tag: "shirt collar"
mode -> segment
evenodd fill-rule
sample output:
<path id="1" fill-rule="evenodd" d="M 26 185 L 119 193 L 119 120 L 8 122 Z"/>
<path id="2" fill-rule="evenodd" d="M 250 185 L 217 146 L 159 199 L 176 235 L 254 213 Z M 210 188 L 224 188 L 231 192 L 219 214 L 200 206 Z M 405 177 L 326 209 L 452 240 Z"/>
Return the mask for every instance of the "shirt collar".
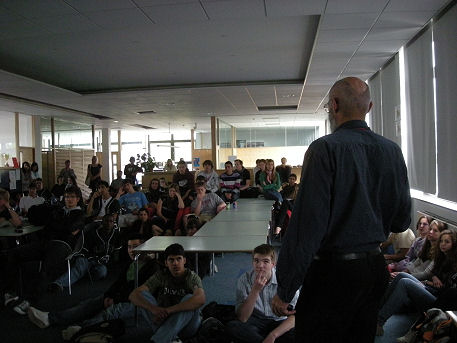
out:
<path id="1" fill-rule="evenodd" d="M 341 129 L 359 129 L 370 130 L 370 129 L 365 121 L 361 120 L 351 120 L 346 122 L 345 122 L 338 127 L 335 131 L 335 132 Z"/>

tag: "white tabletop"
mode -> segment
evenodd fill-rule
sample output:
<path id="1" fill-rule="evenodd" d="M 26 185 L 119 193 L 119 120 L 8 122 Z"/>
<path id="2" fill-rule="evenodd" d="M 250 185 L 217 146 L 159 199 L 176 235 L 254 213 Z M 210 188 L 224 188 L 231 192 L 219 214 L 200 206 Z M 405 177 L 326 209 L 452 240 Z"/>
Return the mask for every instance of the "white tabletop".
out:
<path id="1" fill-rule="evenodd" d="M 270 220 L 271 216 L 271 211 L 266 209 L 261 209 L 248 211 L 235 209 L 225 210 L 221 211 L 218 215 L 211 220 L 211 222 L 216 221 L 216 222 L 225 221 L 229 221 L 234 223 L 239 222 L 237 223 L 242 223 L 248 221 L 253 221 Z"/>
<path id="2" fill-rule="evenodd" d="M 194 236 L 155 236 L 136 248 L 134 252 L 160 252 L 165 250 L 170 245 L 174 243 L 181 244 L 186 252 L 250 252 L 257 246 L 266 243 L 266 236 L 248 236 L 234 237 L 214 236 L 210 237 Z"/>
<path id="3" fill-rule="evenodd" d="M 224 236 L 228 237 L 237 236 L 262 236 L 266 237 L 268 233 L 269 224 L 267 220 L 263 220 L 261 221 L 250 221 L 245 224 L 235 223 L 228 221 L 221 221 L 217 222 L 213 221 L 208 222 L 200 228 L 194 236 L 201 236 L 205 237 L 214 236 Z"/>
<path id="4" fill-rule="evenodd" d="M 21 228 L 22 232 L 15 232 L 16 228 L 12 225 L 7 225 L 9 226 L 1 227 L 0 230 L 0 237 L 19 237 L 36 232 L 41 230 L 45 227 L 43 226 L 26 225 L 22 227 Z"/>

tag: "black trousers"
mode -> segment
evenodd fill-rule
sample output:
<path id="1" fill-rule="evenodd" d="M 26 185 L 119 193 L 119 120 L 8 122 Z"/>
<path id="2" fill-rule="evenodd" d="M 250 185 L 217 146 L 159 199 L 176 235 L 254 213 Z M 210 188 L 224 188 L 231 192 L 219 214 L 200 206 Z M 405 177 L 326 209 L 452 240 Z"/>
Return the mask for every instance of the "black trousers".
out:
<path id="1" fill-rule="evenodd" d="M 344 342 L 359 343 L 369 343 L 374 342 L 380 300 L 388 284 L 389 276 L 383 255 L 372 255 L 359 259 L 347 261 L 334 259 L 314 260 L 311 265 L 303 284 L 297 306 L 295 329 L 297 342 L 318 343 L 340 343 Z"/>

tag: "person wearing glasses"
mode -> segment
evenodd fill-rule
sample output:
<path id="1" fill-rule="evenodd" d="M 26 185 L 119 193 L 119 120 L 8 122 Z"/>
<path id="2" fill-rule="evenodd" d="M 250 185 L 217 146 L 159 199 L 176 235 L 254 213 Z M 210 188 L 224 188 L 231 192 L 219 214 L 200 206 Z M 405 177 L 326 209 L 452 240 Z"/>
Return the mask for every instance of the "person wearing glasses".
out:
<path id="1" fill-rule="evenodd" d="M 332 133 L 315 140 L 308 148 L 305 154 L 299 188 L 287 233 L 284 237 L 277 265 L 278 291 L 272 302 L 273 312 L 278 315 L 289 315 L 288 306 L 297 289 L 302 286 L 295 314 L 296 342 L 374 342 L 377 325 L 377 314 L 382 296 L 387 288 L 389 277 L 384 257 L 378 245 L 392 232 L 402 232 L 408 229 L 411 219 L 411 200 L 406 166 L 401 149 L 397 144 L 371 131 L 364 119 L 372 106 L 369 86 L 357 77 L 346 77 L 336 82 L 329 91 L 327 109 L 330 126 Z"/>

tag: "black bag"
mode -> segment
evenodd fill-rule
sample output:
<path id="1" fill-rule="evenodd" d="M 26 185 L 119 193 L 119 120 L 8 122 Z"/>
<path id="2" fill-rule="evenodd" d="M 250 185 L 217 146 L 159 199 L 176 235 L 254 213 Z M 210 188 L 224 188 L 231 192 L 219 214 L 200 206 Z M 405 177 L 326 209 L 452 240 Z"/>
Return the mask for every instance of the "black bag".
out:
<path id="1" fill-rule="evenodd" d="M 125 327 L 124 322 L 120 319 L 114 319 L 105 321 L 86 327 L 77 332 L 72 338 L 71 342 L 74 343 L 110 343 L 114 342 L 115 338 L 119 337 L 125 333 Z"/>
<path id="2" fill-rule="evenodd" d="M 224 325 L 216 318 L 210 317 L 203 321 L 200 329 L 197 336 L 197 343 L 231 343 L 232 341 L 231 335 L 229 333 L 226 329 Z"/>
<path id="3" fill-rule="evenodd" d="M 424 318 L 410 330 L 411 334 L 415 339 L 410 342 L 425 343 L 436 343 L 455 342 L 456 338 L 456 328 L 452 320 L 448 314 L 437 308 L 432 308 L 427 311 Z"/>
<path id="4" fill-rule="evenodd" d="M 52 216 L 51 215 L 53 211 L 54 207 L 51 205 L 44 203 L 39 205 L 34 205 L 29 208 L 27 215 L 29 223 L 30 223 L 37 226 L 47 225 Z"/>
<path id="5" fill-rule="evenodd" d="M 202 314 L 203 320 L 207 319 L 211 317 L 216 319 L 225 324 L 230 321 L 237 319 L 235 311 L 235 306 L 231 305 L 227 305 L 219 304 L 214 301 L 204 307 L 201 312 Z"/>

